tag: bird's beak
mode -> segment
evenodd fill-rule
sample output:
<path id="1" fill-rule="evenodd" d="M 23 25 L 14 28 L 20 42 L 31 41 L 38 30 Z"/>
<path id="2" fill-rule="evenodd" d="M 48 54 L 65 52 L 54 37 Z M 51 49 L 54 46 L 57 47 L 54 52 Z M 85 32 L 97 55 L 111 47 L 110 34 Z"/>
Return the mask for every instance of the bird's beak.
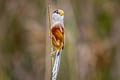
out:
<path id="1" fill-rule="evenodd" d="M 65 15 L 64 14 L 63 10 L 61 10 L 60 13 L 61 16 Z"/>

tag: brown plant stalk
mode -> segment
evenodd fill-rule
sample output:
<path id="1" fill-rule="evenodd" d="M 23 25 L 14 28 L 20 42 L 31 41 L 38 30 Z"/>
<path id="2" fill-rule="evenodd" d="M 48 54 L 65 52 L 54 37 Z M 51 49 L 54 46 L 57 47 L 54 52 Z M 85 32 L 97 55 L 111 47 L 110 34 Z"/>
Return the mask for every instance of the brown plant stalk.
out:
<path id="1" fill-rule="evenodd" d="M 50 42 L 50 46 L 51 50 L 50 48 L 51 60 L 51 66 L 53 69 L 55 58 L 53 55 L 52 57 L 53 49 L 51 36 L 51 14 L 50 9 L 51 11 L 50 1 L 48 4 L 48 22 L 49 30 Z M 52 70 L 52 69 L 51 68 L 51 70 Z"/>

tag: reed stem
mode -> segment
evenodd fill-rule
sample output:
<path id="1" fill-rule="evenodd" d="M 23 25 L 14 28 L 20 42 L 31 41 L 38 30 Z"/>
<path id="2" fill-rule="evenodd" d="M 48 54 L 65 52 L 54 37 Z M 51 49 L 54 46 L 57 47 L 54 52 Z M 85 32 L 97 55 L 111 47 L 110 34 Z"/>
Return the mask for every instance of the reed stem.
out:
<path id="1" fill-rule="evenodd" d="M 50 48 L 51 60 L 51 65 L 52 69 L 54 65 L 55 58 L 56 57 L 52 56 L 53 50 L 52 42 L 51 31 L 51 14 L 50 10 L 51 12 L 50 0 L 49 0 L 48 7 L 48 23 L 49 29 L 50 41 L 50 46 L 51 50 Z"/>

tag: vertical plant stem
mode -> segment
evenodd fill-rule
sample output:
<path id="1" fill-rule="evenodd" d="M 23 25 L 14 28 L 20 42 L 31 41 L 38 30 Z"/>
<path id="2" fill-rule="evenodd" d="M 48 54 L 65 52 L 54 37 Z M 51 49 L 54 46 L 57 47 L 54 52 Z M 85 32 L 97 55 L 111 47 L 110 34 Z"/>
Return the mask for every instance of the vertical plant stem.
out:
<path id="1" fill-rule="evenodd" d="M 49 30 L 50 40 L 50 44 L 51 50 L 50 48 L 51 60 L 51 65 L 52 69 L 54 65 L 54 59 L 55 61 L 54 56 L 52 56 L 53 48 L 52 43 L 51 30 L 51 11 L 50 13 L 51 8 L 50 4 L 50 0 L 49 0 L 48 7 L 48 22 Z"/>

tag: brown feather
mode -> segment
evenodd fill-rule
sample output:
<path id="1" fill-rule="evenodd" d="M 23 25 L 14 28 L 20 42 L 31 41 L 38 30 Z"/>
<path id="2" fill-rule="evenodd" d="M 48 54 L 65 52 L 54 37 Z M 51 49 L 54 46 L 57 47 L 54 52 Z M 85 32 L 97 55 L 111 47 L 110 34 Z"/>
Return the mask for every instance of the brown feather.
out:
<path id="1" fill-rule="evenodd" d="M 52 43 L 54 47 L 58 50 L 60 50 L 64 45 L 64 29 L 62 25 L 60 24 L 56 24 L 54 27 L 53 25 L 51 30 L 52 38 Z"/>

